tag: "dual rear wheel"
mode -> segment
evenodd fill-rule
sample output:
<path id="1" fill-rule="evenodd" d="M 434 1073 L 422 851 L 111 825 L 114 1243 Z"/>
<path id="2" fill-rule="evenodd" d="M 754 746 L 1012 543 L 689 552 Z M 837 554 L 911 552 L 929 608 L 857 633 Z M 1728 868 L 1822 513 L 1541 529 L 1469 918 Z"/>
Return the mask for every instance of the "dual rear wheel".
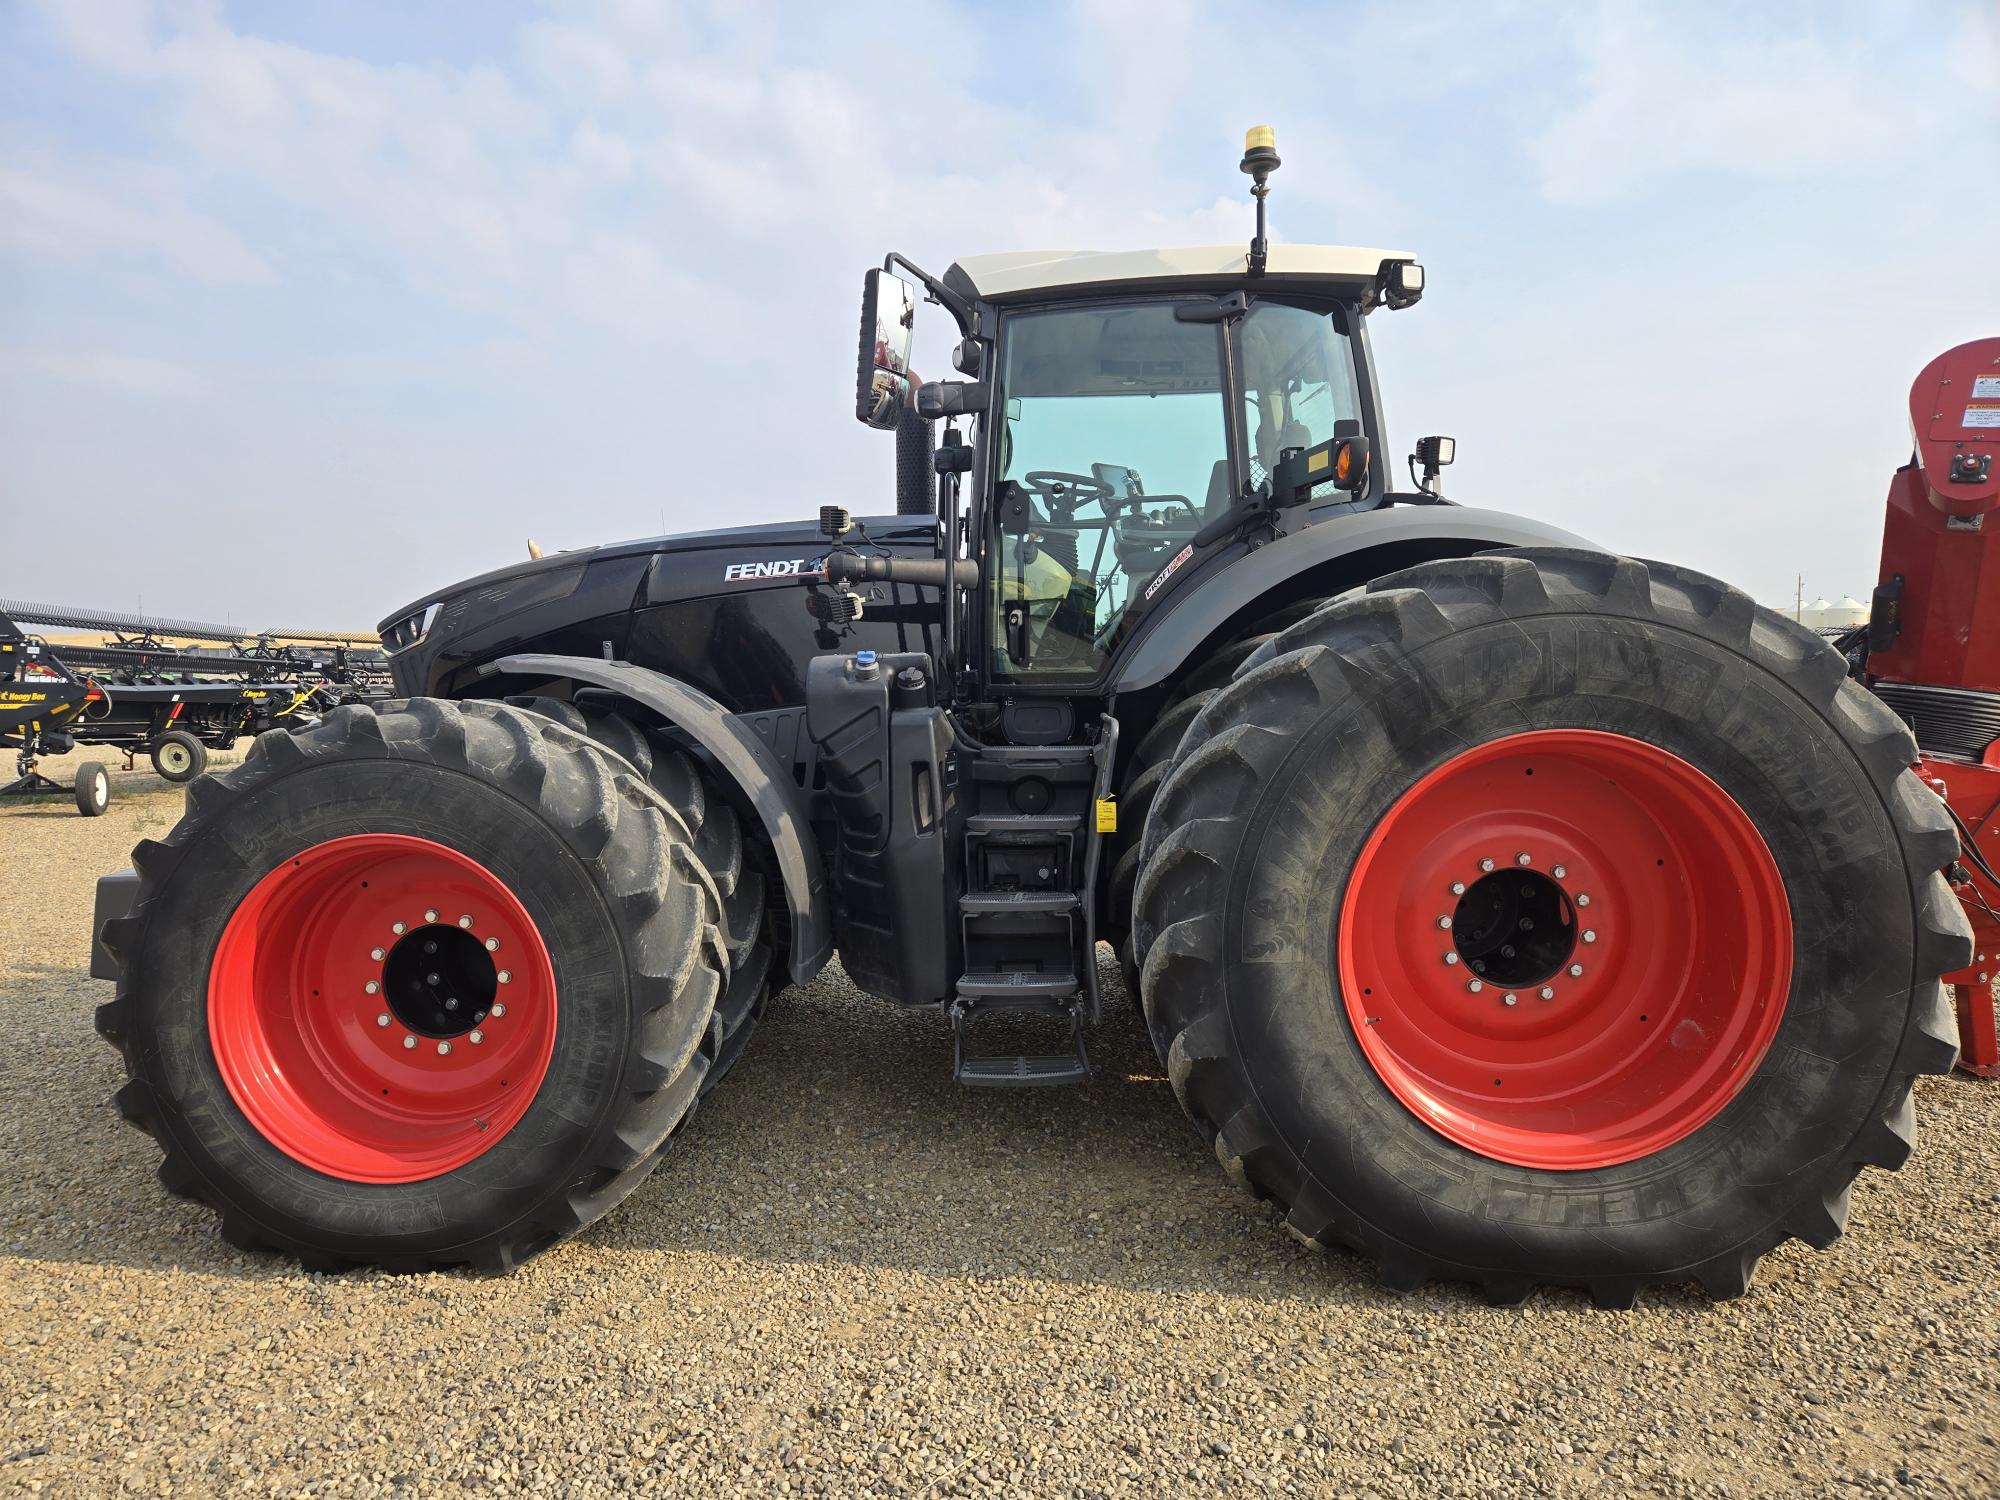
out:
<path id="1" fill-rule="evenodd" d="M 1132 944 L 1149 1024 L 1179 1096 L 1232 1175 L 1279 1206 L 1298 1235 L 1370 1254 L 1393 1287 L 1446 1276 L 1514 1301 L 1539 1284 L 1571 1285 L 1622 1306 L 1647 1285 L 1696 1281 L 1718 1297 L 1744 1291 L 1758 1258 L 1789 1236 L 1827 1245 L 1844 1227 L 1849 1186 L 1863 1165 L 1894 1169 L 1910 1151 L 1912 1076 L 1949 1068 L 1955 1047 L 1938 977 L 1969 956 L 1963 918 L 1940 873 L 1957 849 L 1946 813 L 1913 776 L 1911 736 L 1822 641 L 1708 578 L 1660 565 L 1552 550 L 1424 565 L 1334 602 L 1263 643 L 1193 717 L 1154 793 L 1134 885 Z"/>

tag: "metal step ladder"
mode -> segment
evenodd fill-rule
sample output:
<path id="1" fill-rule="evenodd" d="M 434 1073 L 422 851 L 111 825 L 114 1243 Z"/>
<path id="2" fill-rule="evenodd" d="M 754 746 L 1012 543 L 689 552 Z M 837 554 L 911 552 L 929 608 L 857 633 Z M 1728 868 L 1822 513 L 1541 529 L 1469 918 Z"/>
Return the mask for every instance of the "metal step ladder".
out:
<path id="1" fill-rule="evenodd" d="M 1090 896 L 1096 885 L 1101 843 L 1095 809 L 1107 795 L 1117 730 L 1108 715 L 1096 745 L 990 748 L 968 769 L 970 779 L 1008 786 L 1024 775 L 1055 791 L 1044 811 L 975 814 L 967 819 L 965 837 L 966 878 L 958 905 L 966 967 L 949 1006 L 956 1082 L 977 1087 L 1037 1087 L 1085 1081 L 1091 1073 L 1084 1028 L 1097 1014 L 1094 913 Z M 968 1055 L 969 1035 L 980 1018 L 997 1014 L 1038 1014 L 1067 1024 L 1068 1050 L 1041 1055 Z"/>

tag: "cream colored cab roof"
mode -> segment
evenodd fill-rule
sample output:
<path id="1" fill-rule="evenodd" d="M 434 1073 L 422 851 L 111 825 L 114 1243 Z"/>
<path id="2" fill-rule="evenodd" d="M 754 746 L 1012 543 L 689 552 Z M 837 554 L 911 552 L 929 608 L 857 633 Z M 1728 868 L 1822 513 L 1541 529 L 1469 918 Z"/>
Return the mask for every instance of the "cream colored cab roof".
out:
<path id="1" fill-rule="evenodd" d="M 984 299 L 1003 299 L 1029 293 L 1124 284 L 1200 281 L 1235 282 L 1247 275 L 1247 249 L 1240 244 L 1124 251 L 1027 251 L 968 257 L 956 262 L 946 280 Z M 1320 283 L 1362 288 L 1374 282 L 1384 262 L 1415 260 L 1411 252 L 1378 248 L 1274 244 L 1268 250 L 1266 278 L 1293 283 Z"/>

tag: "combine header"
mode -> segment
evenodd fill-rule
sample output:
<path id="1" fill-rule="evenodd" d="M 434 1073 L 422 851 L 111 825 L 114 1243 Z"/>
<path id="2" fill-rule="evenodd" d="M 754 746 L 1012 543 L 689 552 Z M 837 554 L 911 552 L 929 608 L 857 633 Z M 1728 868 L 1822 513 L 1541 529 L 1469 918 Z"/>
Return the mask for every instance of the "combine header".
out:
<path id="1" fill-rule="evenodd" d="M 155 619 L 0 599 L 0 746 L 16 749 L 17 780 L 0 787 L 0 795 L 64 790 L 35 768 L 40 757 L 98 744 L 123 752 L 126 770 L 145 752 L 162 778 L 187 782 L 204 771 L 210 749 L 227 749 L 244 735 L 300 726 L 343 702 L 358 701 L 369 686 L 383 686 L 384 657 L 372 638 L 257 635 L 196 621 Z M 102 762 L 86 761 L 78 769 L 72 790 L 80 813 L 95 817 L 109 805 L 110 781 Z M 101 644 L 55 644 L 21 629 L 23 623 L 110 633 Z"/>

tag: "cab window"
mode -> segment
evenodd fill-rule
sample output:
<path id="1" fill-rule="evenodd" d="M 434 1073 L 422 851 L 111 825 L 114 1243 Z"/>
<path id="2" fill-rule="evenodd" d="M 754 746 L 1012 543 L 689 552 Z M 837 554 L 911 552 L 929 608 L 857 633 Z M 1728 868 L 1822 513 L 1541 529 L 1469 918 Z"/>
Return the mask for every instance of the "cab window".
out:
<path id="1" fill-rule="evenodd" d="M 1248 438 L 1250 483 L 1263 483 L 1286 448 L 1310 448 L 1335 437 L 1334 423 L 1359 416 L 1350 343 L 1329 314 L 1280 303 L 1258 302 L 1242 322 L 1240 332 L 1243 431 Z"/>
<path id="2" fill-rule="evenodd" d="M 997 676 L 1093 675 L 1099 670 L 1134 599 L 1195 534 L 1212 508 L 1229 504 L 1226 413 L 1217 325 L 1177 321 L 1170 302 L 1019 313 L 1006 323 L 995 487 L 988 543 L 992 667 Z"/>

